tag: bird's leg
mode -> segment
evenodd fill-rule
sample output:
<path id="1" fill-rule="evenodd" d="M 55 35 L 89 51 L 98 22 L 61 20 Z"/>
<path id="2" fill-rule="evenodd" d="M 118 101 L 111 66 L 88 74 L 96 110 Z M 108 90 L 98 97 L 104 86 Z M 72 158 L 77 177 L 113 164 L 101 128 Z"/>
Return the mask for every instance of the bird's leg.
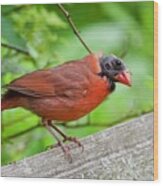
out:
<path id="1" fill-rule="evenodd" d="M 46 128 L 57 141 L 58 142 L 58 146 L 60 146 L 67 158 L 70 162 L 72 162 L 72 158 L 70 152 L 70 150 L 68 146 L 64 146 L 64 144 L 63 143 L 55 133 L 51 127 L 52 127 L 51 122 L 50 120 L 44 120 L 42 121 L 44 125 Z"/>
<path id="2" fill-rule="evenodd" d="M 73 142 L 78 145 L 78 146 L 82 148 L 82 153 L 84 151 L 84 147 L 79 140 L 75 137 L 67 136 L 59 129 L 54 125 L 51 123 L 50 122 L 50 126 L 58 132 L 63 138 L 63 142 L 64 142 L 68 141 Z"/>

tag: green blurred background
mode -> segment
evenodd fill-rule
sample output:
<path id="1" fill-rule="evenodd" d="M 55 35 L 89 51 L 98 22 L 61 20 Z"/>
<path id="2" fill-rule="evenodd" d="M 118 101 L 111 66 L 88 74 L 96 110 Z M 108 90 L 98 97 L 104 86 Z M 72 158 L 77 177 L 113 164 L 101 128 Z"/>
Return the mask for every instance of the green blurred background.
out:
<path id="1" fill-rule="evenodd" d="M 133 84 L 131 88 L 118 84 L 114 93 L 97 108 L 87 116 L 76 121 L 60 125 L 61 129 L 67 134 L 79 137 L 83 137 L 112 126 L 139 115 L 153 111 L 153 39 L 153 2 L 132 2 L 130 3 L 101 3 L 79 4 L 64 4 L 65 8 L 69 11 L 76 25 L 85 41 L 94 52 L 102 51 L 106 54 L 114 53 L 116 55 L 124 54 L 124 60 L 132 73 Z M 38 69 L 56 66 L 66 61 L 74 59 L 79 59 L 89 54 L 81 44 L 72 31 L 62 13 L 56 5 L 1 5 L 2 17 L 1 23 L 2 27 L 2 32 L 1 39 L 3 44 L 7 44 L 23 50 L 26 54 L 2 46 L 1 54 L 2 58 L 2 86 L 8 83 L 12 80 L 24 74 Z M 17 108 L 3 112 L 2 117 L 2 165 L 6 164 L 43 151 L 50 145 L 54 144 L 54 139 L 43 127 L 39 127 L 40 119 L 35 115 L 21 108 Z M 6 89 L 2 89 L 3 94 Z"/>

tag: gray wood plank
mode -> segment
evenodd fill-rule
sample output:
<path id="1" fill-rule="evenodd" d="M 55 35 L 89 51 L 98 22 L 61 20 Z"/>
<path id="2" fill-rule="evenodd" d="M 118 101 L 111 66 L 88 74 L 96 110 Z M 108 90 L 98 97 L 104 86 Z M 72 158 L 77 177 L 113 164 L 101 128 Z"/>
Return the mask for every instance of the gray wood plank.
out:
<path id="1" fill-rule="evenodd" d="M 73 163 L 69 163 L 65 158 L 60 148 L 52 149 L 9 165 L 2 167 L 1 171 L 1 175 L 5 177 L 44 177 L 67 178 L 73 178 L 78 179 L 82 178 L 89 179 L 111 179 L 144 180 L 153 180 L 153 176 L 154 172 L 153 165 L 154 160 L 153 153 L 153 112 L 128 121 L 92 135 L 85 138 L 81 140 L 85 148 L 83 154 L 74 144 L 70 144 L 73 159 Z"/>

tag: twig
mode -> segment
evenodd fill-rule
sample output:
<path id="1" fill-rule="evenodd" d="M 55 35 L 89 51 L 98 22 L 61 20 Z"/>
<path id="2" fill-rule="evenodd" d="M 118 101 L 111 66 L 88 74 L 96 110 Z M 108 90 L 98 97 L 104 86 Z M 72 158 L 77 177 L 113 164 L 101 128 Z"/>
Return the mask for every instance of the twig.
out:
<path id="1" fill-rule="evenodd" d="M 140 115 L 134 113 L 130 115 L 127 115 L 123 117 L 118 120 L 114 121 L 111 123 L 104 124 L 92 123 L 88 123 L 88 122 L 84 124 L 68 125 L 65 123 L 59 123 L 56 125 L 64 126 L 62 127 L 69 128 L 80 128 L 88 126 L 97 127 L 111 127 L 116 124 L 127 120 L 132 118 L 135 117 L 139 116 Z M 2 139 L 6 141 L 20 136 L 26 133 L 27 132 L 29 132 L 39 127 L 40 127 L 44 126 L 42 125 L 39 123 L 34 126 L 26 130 L 20 132 L 16 134 L 9 136 L 8 136 Z M 142 115 L 148 113 L 153 111 L 154 110 L 150 110 L 148 111 L 143 111 L 139 114 Z"/>
<path id="2" fill-rule="evenodd" d="M 28 129 L 15 134 L 8 136 L 4 138 L 2 138 L 2 140 L 7 141 L 14 138 L 18 137 L 27 133 L 39 127 L 42 127 L 42 124 L 41 126 L 39 122 L 38 124 L 30 128 L 28 128 Z"/>
<path id="3" fill-rule="evenodd" d="M 13 122 L 9 122 L 5 123 L 5 128 L 7 127 L 11 127 L 10 126 L 14 124 L 12 123 L 16 123 L 21 121 L 22 122 L 31 116 L 31 113 L 28 114 L 24 115 L 23 115 L 18 118 L 15 118 L 11 121 Z M 6 86 L 7 88 L 7 85 Z M 2 85 L 2 87 L 3 87 L 3 86 Z M 2 96 L 3 98 L 3 95 Z"/>
<path id="4" fill-rule="evenodd" d="M 1 46 L 7 48 L 14 50 L 17 52 L 24 54 L 29 56 L 31 54 L 26 50 L 22 49 L 15 46 L 4 43 L 1 43 Z"/>
<path id="5" fill-rule="evenodd" d="M 3 43 L 1 43 L 1 46 L 12 50 L 16 50 L 15 51 L 27 56 L 30 57 L 31 61 L 32 59 L 33 65 L 37 68 L 38 68 L 37 61 L 35 61 L 35 59 L 30 55 L 29 51 L 23 49 L 9 44 Z"/>
<path id="6" fill-rule="evenodd" d="M 64 8 L 62 4 L 57 4 L 57 5 L 63 13 L 65 16 L 68 22 L 74 33 L 78 38 L 82 44 L 85 48 L 90 54 L 93 53 L 91 50 L 84 41 L 80 35 L 79 32 L 74 23 L 72 20 L 72 19 L 68 11 Z"/>

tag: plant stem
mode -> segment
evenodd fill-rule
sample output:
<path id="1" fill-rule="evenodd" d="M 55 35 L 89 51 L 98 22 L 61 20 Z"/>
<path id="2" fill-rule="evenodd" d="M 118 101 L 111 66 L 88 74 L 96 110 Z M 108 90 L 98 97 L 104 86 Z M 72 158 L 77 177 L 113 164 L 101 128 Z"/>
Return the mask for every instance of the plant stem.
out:
<path id="1" fill-rule="evenodd" d="M 143 111 L 139 114 L 134 113 L 130 115 L 130 114 L 118 119 L 119 120 L 112 121 L 114 122 L 103 124 L 105 123 L 98 124 L 100 123 L 88 123 L 88 122 L 84 124 L 67 125 L 66 123 L 58 123 L 58 126 L 62 126 L 66 128 L 79 128 L 86 127 L 91 125 L 93 127 L 101 127 L 99 128 L 103 127 L 107 128 L 119 123 L 121 123 L 129 119 L 140 116 L 141 115 L 148 113 L 153 112 L 153 110 L 149 110 L 147 111 Z M 44 126 L 40 124 L 42 123 L 37 123 L 37 124 L 30 128 L 20 132 L 4 138 L 1 139 L 4 140 L 8 140 L 18 137 L 27 133 L 37 128 L 42 127 Z"/>
<path id="2" fill-rule="evenodd" d="M 29 56 L 30 55 L 28 51 L 17 47 L 15 46 L 4 43 L 1 43 L 1 46 L 7 48 L 14 50 L 17 52 L 20 52 L 21 53 Z"/>
<path id="3" fill-rule="evenodd" d="M 90 54 L 93 53 L 86 43 L 85 42 L 80 35 L 78 30 L 73 21 L 68 11 L 64 8 L 62 4 L 57 4 L 57 5 L 63 13 L 65 16 L 68 22 L 74 33 L 80 41 L 85 48 Z"/>

